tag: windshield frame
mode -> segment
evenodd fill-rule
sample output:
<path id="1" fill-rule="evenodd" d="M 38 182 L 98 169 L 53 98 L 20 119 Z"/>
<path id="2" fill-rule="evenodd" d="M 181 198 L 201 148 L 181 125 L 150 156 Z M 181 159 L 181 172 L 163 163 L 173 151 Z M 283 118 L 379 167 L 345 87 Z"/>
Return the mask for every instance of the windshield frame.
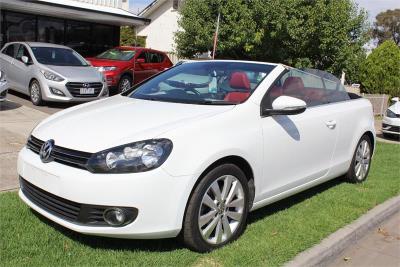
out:
<path id="1" fill-rule="evenodd" d="M 138 99 L 150 101 L 155 101 L 164 102 L 185 104 L 208 105 L 239 105 L 245 103 L 253 94 L 263 82 L 275 68 L 276 68 L 277 64 L 271 63 L 258 62 L 246 61 L 224 60 L 207 60 L 203 61 L 191 61 L 187 62 L 179 63 L 168 69 L 160 72 L 146 79 L 135 85 L 128 90 L 120 94 L 123 96 L 129 97 L 134 99 Z M 271 68 L 270 70 L 266 69 L 266 75 L 261 78 L 254 88 L 250 90 L 250 94 L 244 101 L 240 102 L 234 102 L 222 100 L 209 100 L 205 99 L 197 101 L 189 99 L 171 98 L 163 98 L 143 97 L 143 95 L 134 95 L 140 87 L 161 75 L 167 72 L 171 71 L 177 67 L 186 64 L 199 64 L 207 62 L 211 63 L 215 62 L 232 63 L 255 65 L 263 65 L 267 68 Z"/>
<path id="2" fill-rule="evenodd" d="M 30 47 L 32 51 L 32 54 L 36 61 L 41 64 L 46 65 L 52 66 L 69 67 L 87 67 L 91 66 L 79 53 L 72 49 L 67 47 L 60 47 L 42 46 L 33 46 L 35 47 Z M 75 56 L 82 64 L 83 65 L 76 65 L 58 64 L 46 62 L 41 62 L 38 58 L 36 53 L 35 55 L 35 50 L 38 49 L 54 49 L 63 50 L 71 52 L 71 55 Z"/>

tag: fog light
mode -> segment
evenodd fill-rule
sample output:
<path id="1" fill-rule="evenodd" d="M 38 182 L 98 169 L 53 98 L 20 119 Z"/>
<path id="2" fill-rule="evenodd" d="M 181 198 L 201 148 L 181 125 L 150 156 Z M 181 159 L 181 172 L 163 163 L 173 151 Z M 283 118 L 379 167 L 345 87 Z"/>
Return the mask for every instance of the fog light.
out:
<path id="1" fill-rule="evenodd" d="M 127 215 L 123 209 L 119 208 L 110 208 L 106 210 L 105 211 L 103 215 L 105 222 L 112 226 L 121 226 L 127 223 Z"/>
<path id="2" fill-rule="evenodd" d="M 50 91 L 54 94 L 60 96 L 65 96 L 65 95 L 61 90 L 54 88 L 50 87 Z"/>

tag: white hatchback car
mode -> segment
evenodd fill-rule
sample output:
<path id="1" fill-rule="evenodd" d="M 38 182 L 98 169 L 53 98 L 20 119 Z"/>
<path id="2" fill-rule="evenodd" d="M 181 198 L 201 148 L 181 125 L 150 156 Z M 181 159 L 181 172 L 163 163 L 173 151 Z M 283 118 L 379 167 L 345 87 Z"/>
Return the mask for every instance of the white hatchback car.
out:
<path id="1" fill-rule="evenodd" d="M 385 137 L 386 136 L 395 136 L 400 139 L 400 102 L 399 97 L 395 97 L 391 99 L 393 103 L 387 110 L 385 115 L 382 121 L 382 131 Z"/>
<path id="2" fill-rule="evenodd" d="M 29 206 L 51 220 L 65 227 L 84 234 L 125 238 L 159 238 L 176 237 L 181 231 L 184 242 L 192 249 L 203 252 L 222 246 L 238 237 L 245 229 L 248 212 L 344 174 L 349 182 L 362 182 L 367 178 L 375 142 L 374 121 L 370 102 L 353 94 L 348 94 L 338 80 L 323 72 L 298 70 L 279 64 L 239 61 L 203 61 L 199 62 L 185 62 L 159 74 L 121 95 L 67 109 L 46 119 L 35 128 L 19 155 L 18 166 L 21 187 L 19 195 Z"/>

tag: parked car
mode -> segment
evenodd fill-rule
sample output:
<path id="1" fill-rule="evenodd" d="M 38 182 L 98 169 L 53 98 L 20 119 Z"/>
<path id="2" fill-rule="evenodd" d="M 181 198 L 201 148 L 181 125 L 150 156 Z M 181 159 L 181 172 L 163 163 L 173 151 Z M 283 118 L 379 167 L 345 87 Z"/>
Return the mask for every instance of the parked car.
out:
<path id="1" fill-rule="evenodd" d="M 87 58 L 88 61 L 100 71 L 104 73 L 106 77 L 107 83 L 110 88 L 114 89 L 119 93 L 123 92 L 131 88 L 133 84 L 136 84 L 163 70 L 170 68 L 173 64 L 164 52 L 146 48 L 122 46 L 123 47 L 118 47 L 108 50 L 93 58 Z"/>
<path id="2" fill-rule="evenodd" d="M 387 137 L 390 136 L 394 136 L 398 138 L 400 138 L 400 102 L 399 97 L 395 97 L 391 99 L 393 103 L 387 110 L 382 122 L 382 129 L 383 135 Z"/>
<path id="3" fill-rule="evenodd" d="M 26 145 L 19 154 L 18 167 L 21 188 L 19 194 L 22 200 L 33 209 L 56 223 L 78 232 L 93 235 L 124 238 L 161 238 L 174 237 L 181 233 L 185 244 L 193 250 L 204 252 L 220 247 L 238 238 L 244 231 L 249 212 L 329 180 L 343 175 L 349 182 L 360 183 L 367 179 L 375 144 L 374 119 L 370 102 L 356 95 L 347 93 L 339 81 L 326 79 L 324 75 L 312 74 L 280 64 L 224 60 L 183 63 L 151 78 L 137 87 L 105 100 L 70 108 L 48 118 L 34 129 Z M 78 127 L 80 131 L 67 131 Z"/>
<path id="4" fill-rule="evenodd" d="M 6 99 L 8 88 L 8 83 L 7 83 L 4 71 L 3 72 L 0 68 L 0 102 L 4 101 Z"/>
<path id="5" fill-rule="evenodd" d="M 29 95 L 31 100 L 34 105 L 41 105 L 44 101 L 67 102 L 80 102 L 93 100 L 108 96 L 108 90 L 104 76 L 94 68 L 89 65 L 87 61 L 76 52 L 70 48 L 64 46 L 52 44 L 35 42 L 15 42 L 6 44 L 0 53 L 0 63 L 7 75 L 10 89 Z"/>

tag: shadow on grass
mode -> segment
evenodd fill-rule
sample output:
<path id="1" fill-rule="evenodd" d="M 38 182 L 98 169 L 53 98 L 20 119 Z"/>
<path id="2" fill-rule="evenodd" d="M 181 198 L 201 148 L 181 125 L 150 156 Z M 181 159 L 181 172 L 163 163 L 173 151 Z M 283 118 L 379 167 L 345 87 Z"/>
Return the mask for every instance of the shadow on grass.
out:
<path id="1" fill-rule="evenodd" d="M 162 252 L 166 252 L 185 248 L 179 237 L 175 238 L 153 240 L 125 239 L 112 238 L 92 236 L 82 234 L 75 232 L 57 224 L 41 215 L 35 211 L 31 209 L 37 218 L 41 221 L 72 240 L 83 244 L 95 249 L 119 250 L 128 251 L 139 251 Z M 343 178 L 337 178 L 310 189 L 274 203 L 250 213 L 248 221 L 248 225 L 263 219 L 275 213 L 289 208 L 292 206 L 302 202 L 307 199 L 319 194 L 344 182 Z"/>

